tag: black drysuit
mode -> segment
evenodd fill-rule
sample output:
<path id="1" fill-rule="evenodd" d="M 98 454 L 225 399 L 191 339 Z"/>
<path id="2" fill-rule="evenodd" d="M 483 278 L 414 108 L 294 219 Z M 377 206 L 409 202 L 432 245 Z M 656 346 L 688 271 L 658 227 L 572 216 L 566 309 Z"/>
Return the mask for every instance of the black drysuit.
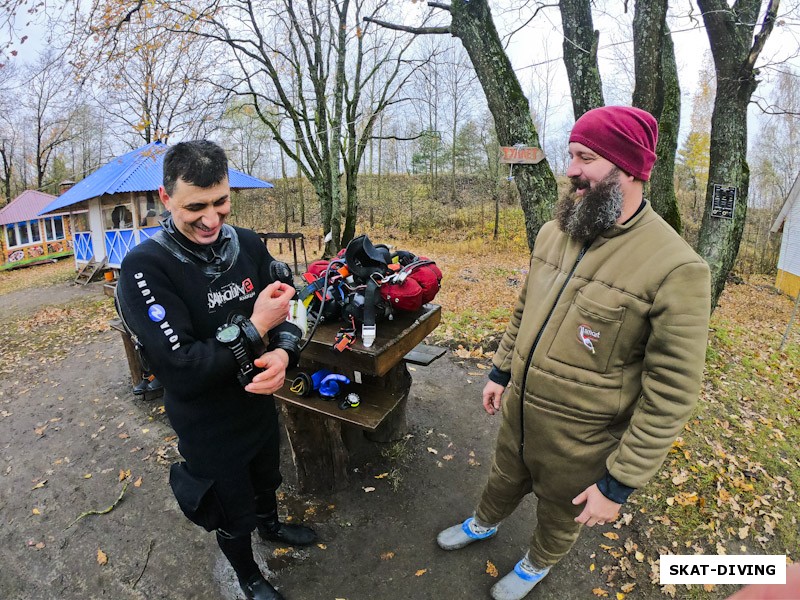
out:
<path id="1" fill-rule="evenodd" d="M 257 295 L 271 282 L 270 265 L 274 260 L 254 231 L 225 225 L 216 243 L 206 246 L 196 245 L 176 230 L 167 219 L 164 229 L 129 252 L 122 263 L 117 290 L 118 307 L 126 322 L 139 339 L 150 370 L 163 383 L 166 412 L 179 440 L 179 450 L 187 464 L 173 466 L 170 479 L 178 502 L 189 518 L 210 530 L 218 529 L 233 537 L 248 534 L 256 527 L 256 515 L 275 511 L 275 491 L 280 484 L 277 417 L 273 397 L 250 394 L 237 382 L 238 365 L 231 350 L 215 339 L 215 331 L 235 313 L 250 317 Z M 285 323 L 272 330 L 270 334 L 295 326 Z"/>

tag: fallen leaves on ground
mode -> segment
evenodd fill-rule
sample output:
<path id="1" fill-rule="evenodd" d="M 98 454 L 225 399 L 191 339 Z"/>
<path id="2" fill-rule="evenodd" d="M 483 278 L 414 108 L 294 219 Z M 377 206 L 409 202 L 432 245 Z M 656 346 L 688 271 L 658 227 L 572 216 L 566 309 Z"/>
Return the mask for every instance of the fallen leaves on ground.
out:
<path id="1" fill-rule="evenodd" d="M 69 281 L 75 278 L 75 264 L 73 259 L 69 257 L 52 264 L 48 264 L 10 270 L 4 270 L 0 272 L 0 296 L 22 289 L 37 288 Z"/>
<path id="2" fill-rule="evenodd" d="M 50 365 L 63 359 L 78 348 L 94 341 L 97 333 L 109 330 L 108 321 L 115 316 L 112 298 L 81 298 L 62 306 L 44 306 L 33 314 L 21 319 L 5 322 L 0 335 L 0 374 L 9 374 L 44 365 Z"/>
<path id="3" fill-rule="evenodd" d="M 102 550 L 98 548 L 96 558 L 98 564 L 102 566 L 107 564 L 108 562 L 108 557 L 106 553 Z"/>
<path id="4" fill-rule="evenodd" d="M 491 561 L 487 561 L 486 565 L 486 570 L 485 572 L 494 578 L 497 578 L 499 575 L 498 571 L 496 567 Z"/>

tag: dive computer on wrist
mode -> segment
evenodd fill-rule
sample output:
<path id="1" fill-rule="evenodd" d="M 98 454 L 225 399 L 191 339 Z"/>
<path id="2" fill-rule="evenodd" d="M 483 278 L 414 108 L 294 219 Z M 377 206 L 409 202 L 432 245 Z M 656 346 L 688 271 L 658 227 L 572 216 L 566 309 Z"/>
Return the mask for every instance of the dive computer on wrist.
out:
<path id="1" fill-rule="evenodd" d="M 255 358 L 259 357 L 268 350 L 258 330 L 251 320 L 244 316 L 238 314 L 233 316 L 231 322 L 237 324 L 241 330 L 250 355 Z"/>
<path id="2" fill-rule="evenodd" d="M 246 346 L 242 329 L 238 323 L 230 323 L 220 326 L 216 331 L 215 336 L 216 340 L 231 349 L 239 366 L 239 371 L 237 374 L 237 379 L 243 387 L 250 383 L 258 368 L 255 366 Z"/>

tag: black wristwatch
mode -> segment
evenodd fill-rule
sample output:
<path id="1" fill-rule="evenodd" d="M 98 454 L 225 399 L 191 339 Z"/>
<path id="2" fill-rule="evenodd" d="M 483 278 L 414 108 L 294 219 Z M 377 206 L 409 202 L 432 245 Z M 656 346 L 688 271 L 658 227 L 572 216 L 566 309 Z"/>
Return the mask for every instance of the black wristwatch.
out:
<path id="1" fill-rule="evenodd" d="M 254 358 L 259 357 L 268 350 L 258 330 L 251 320 L 242 315 L 236 314 L 231 318 L 231 322 L 238 325 L 243 333 L 245 342 L 250 355 Z"/>
<path id="2" fill-rule="evenodd" d="M 250 383 L 258 370 L 254 364 L 246 346 L 243 331 L 239 324 L 235 323 L 231 323 L 220 326 L 216 331 L 215 336 L 216 340 L 228 347 L 233 353 L 240 368 L 236 378 L 243 387 Z"/>

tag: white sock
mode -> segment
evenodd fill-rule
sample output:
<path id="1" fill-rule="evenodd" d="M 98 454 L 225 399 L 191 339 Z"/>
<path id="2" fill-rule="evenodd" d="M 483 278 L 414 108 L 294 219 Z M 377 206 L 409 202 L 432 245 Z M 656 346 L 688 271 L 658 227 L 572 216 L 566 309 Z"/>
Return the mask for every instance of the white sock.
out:
<path id="1" fill-rule="evenodd" d="M 469 524 L 469 527 L 472 532 L 477 535 L 481 535 L 486 533 L 496 528 L 499 524 L 487 524 L 482 521 L 474 514 L 472 519 Z"/>
<path id="2" fill-rule="evenodd" d="M 538 567 L 531 562 L 529 555 L 527 552 L 521 563 L 521 569 L 525 572 L 531 575 L 537 575 L 549 570 L 549 567 Z"/>

